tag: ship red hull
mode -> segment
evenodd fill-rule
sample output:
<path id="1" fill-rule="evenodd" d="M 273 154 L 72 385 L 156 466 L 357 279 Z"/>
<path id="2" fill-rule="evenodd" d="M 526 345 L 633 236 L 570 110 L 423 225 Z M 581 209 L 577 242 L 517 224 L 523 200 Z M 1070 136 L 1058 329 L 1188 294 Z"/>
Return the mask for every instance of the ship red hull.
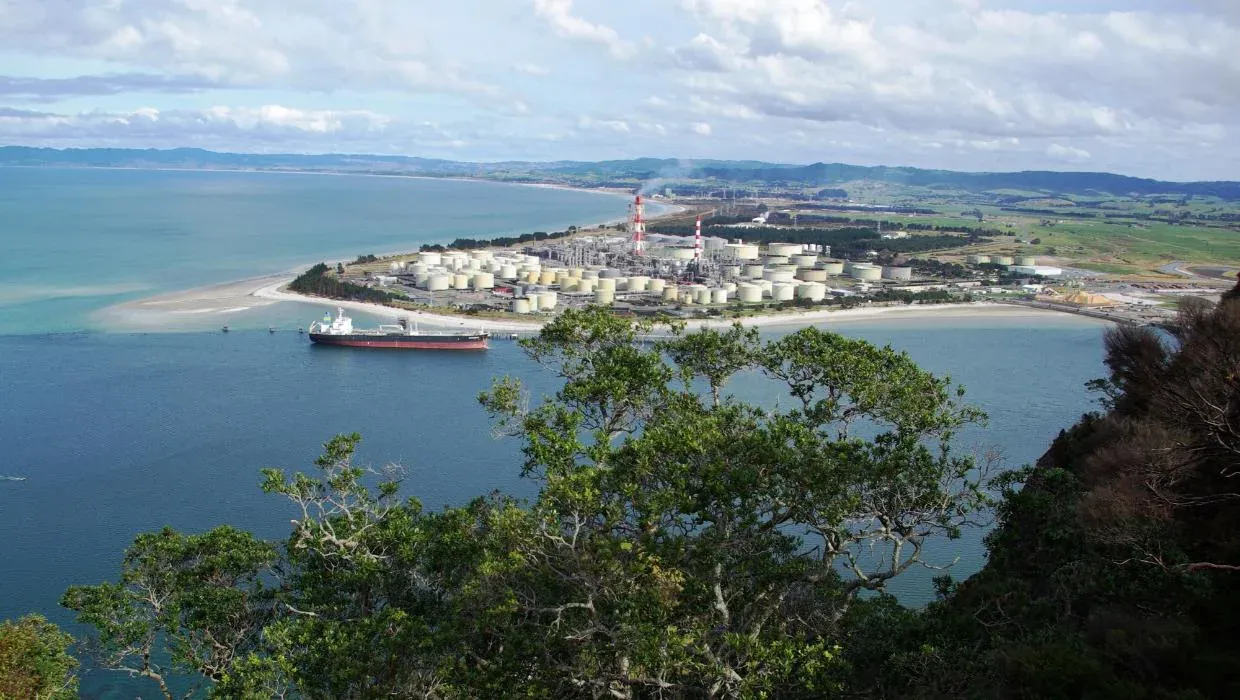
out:
<path id="1" fill-rule="evenodd" d="M 310 338 L 314 343 L 333 346 L 388 349 L 439 350 L 486 350 L 488 345 L 487 336 L 448 336 L 441 338 L 417 337 L 395 337 L 391 338 L 358 336 L 338 336 L 315 334 L 310 334 Z"/>

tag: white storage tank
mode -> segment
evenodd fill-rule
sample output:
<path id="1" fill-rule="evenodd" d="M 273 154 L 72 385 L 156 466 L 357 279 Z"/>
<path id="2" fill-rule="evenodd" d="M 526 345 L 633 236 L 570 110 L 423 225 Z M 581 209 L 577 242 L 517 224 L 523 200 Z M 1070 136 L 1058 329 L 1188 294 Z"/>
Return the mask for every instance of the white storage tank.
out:
<path id="1" fill-rule="evenodd" d="M 414 263 L 408 267 L 408 271 L 414 275 L 421 274 L 426 274 L 429 272 L 429 268 L 426 264 L 420 263 Z"/>
<path id="2" fill-rule="evenodd" d="M 775 243 L 768 244 L 767 253 L 770 256 L 790 256 L 800 254 L 803 250 L 803 246 L 799 244 Z"/>
<path id="3" fill-rule="evenodd" d="M 736 283 L 732 282 L 728 282 L 723 285 L 723 289 L 724 289 L 730 294 L 735 294 L 738 287 Z"/>
<path id="4" fill-rule="evenodd" d="M 597 281 L 597 290 L 605 290 L 614 293 L 617 288 L 617 281 L 615 277 L 610 277 L 606 278 L 600 277 Z"/>
<path id="5" fill-rule="evenodd" d="M 662 300 L 666 302 L 676 302 L 679 298 L 679 289 L 674 285 L 666 285 L 662 292 Z"/>
<path id="6" fill-rule="evenodd" d="M 796 277 L 802 281 L 811 282 L 825 282 L 828 276 L 827 270 L 816 268 L 811 268 L 802 268 L 798 269 Z"/>
<path id="7" fill-rule="evenodd" d="M 873 265 L 868 265 L 854 264 L 850 274 L 855 279 L 865 281 L 875 281 L 882 278 L 882 269 Z"/>
<path id="8" fill-rule="evenodd" d="M 798 255 L 790 256 L 790 263 L 799 267 L 813 267 L 817 262 L 819 256 L 812 254 L 802 254 Z"/>
<path id="9" fill-rule="evenodd" d="M 789 263 L 790 258 L 786 256 L 768 256 L 764 262 L 769 266 L 783 266 Z"/>
<path id="10" fill-rule="evenodd" d="M 765 271 L 765 266 L 758 264 L 753 264 L 744 266 L 744 277 L 751 279 L 757 279 L 762 278 Z"/>
<path id="11" fill-rule="evenodd" d="M 693 290 L 683 290 L 680 295 L 680 300 L 679 300 L 682 304 L 691 305 L 694 303 L 695 297 Z"/>
<path id="12" fill-rule="evenodd" d="M 582 279 L 586 279 L 595 280 L 600 279 L 600 271 L 596 269 L 587 269 L 583 271 Z"/>
<path id="13" fill-rule="evenodd" d="M 628 291 L 635 292 L 643 292 L 647 291 L 650 282 L 650 278 L 645 276 L 634 276 L 629 278 L 628 283 Z"/>
<path id="14" fill-rule="evenodd" d="M 795 284 L 779 282 L 773 285 L 771 296 L 776 301 L 790 301 L 795 298 L 796 288 Z"/>
<path id="15" fill-rule="evenodd" d="M 763 275 L 763 279 L 775 282 L 792 282 L 795 277 L 795 269 L 791 269 L 786 267 L 782 267 L 777 269 L 767 269 Z"/>
<path id="16" fill-rule="evenodd" d="M 598 276 L 601 279 L 615 279 L 624 276 L 620 270 L 607 268 L 599 271 Z"/>
<path id="17" fill-rule="evenodd" d="M 527 300 L 528 300 L 531 312 L 536 312 L 540 310 L 540 295 L 536 293 L 532 293 L 527 295 Z"/>
<path id="18" fill-rule="evenodd" d="M 711 303 L 712 298 L 712 294 L 710 289 L 704 286 L 695 286 L 693 289 L 694 303 L 707 305 Z"/>
<path id="19" fill-rule="evenodd" d="M 469 289 L 470 276 L 462 273 L 454 274 L 453 281 L 453 288 L 460 290 Z"/>
<path id="20" fill-rule="evenodd" d="M 822 264 L 821 267 L 829 276 L 838 276 L 843 274 L 845 266 L 843 262 L 839 261 L 827 261 Z"/>
<path id="21" fill-rule="evenodd" d="M 518 278 L 518 271 L 516 266 L 511 264 L 505 264 L 501 266 L 500 274 L 500 278 L 509 281 L 514 280 Z"/>
<path id="22" fill-rule="evenodd" d="M 453 281 L 453 276 L 445 273 L 437 273 L 429 276 L 427 280 L 427 291 L 444 291 L 450 288 Z"/>
<path id="23" fill-rule="evenodd" d="M 429 267 L 442 265 L 442 255 L 437 252 L 423 252 L 418 254 L 418 262 L 425 264 Z"/>
<path id="24" fill-rule="evenodd" d="M 522 299 L 513 299 L 513 312 L 519 314 L 527 314 L 531 313 L 531 304 L 529 299 L 520 298 Z"/>
<path id="25" fill-rule="evenodd" d="M 415 273 L 414 278 L 414 283 L 416 287 L 422 288 L 426 288 L 429 277 L 429 273 L 422 272 L 420 273 Z"/>
<path id="26" fill-rule="evenodd" d="M 1035 256 L 1017 256 L 1015 264 L 1019 266 L 1028 267 L 1033 267 L 1037 266 L 1037 260 Z"/>
<path id="27" fill-rule="evenodd" d="M 648 280 L 648 291 L 655 294 L 662 294 L 667 285 L 665 280 L 656 278 Z"/>
<path id="28" fill-rule="evenodd" d="M 585 272 L 583 268 L 571 268 L 569 271 L 570 277 L 574 279 L 582 279 Z"/>
<path id="29" fill-rule="evenodd" d="M 576 289 L 577 292 L 591 294 L 596 292 L 598 279 L 583 279 L 577 282 Z"/>
<path id="30" fill-rule="evenodd" d="M 484 266 L 486 270 L 494 275 L 499 275 L 502 270 L 502 264 L 495 260 L 491 260 L 486 262 L 485 266 Z"/>
<path id="31" fill-rule="evenodd" d="M 394 261 L 389 264 L 389 271 L 393 273 L 398 273 L 404 269 L 403 263 Z"/>
<path id="32" fill-rule="evenodd" d="M 469 252 L 471 258 L 483 261 L 488 261 L 493 259 L 494 255 L 493 251 L 482 249 Z"/>
<path id="33" fill-rule="evenodd" d="M 550 269 L 543 269 L 540 273 L 539 283 L 543 285 L 550 285 L 556 283 L 556 270 Z"/>
<path id="34" fill-rule="evenodd" d="M 1010 256 L 991 256 L 992 263 L 1006 266 L 1015 264 L 1014 258 Z"/>
<path id="35" fill-rule="evenodd" d="M 762 288 L 758 285 L 747 283 L 742 283 L 738 285 L 737 292 L 739 300 L 744 303 L 757 303 L 762 300 L 763 292 Z"/>
<path id="36" fill-rule="evenodd" d="M 488 272 L 479 272 L 472 278 L 472 287 L 476 290 L 486 290 L 493 289 L 495 285 L 494 275 Z"/>
<path id="37" fill-rule="evenodd" d="M 476 271 L 483 269 L 483 261 L 476 258 L 471 257 L 468 261 L 468 269 Z"/>
<path id="38" fill-rule="evenodd" d="M 912 276 L 912 268 L 903 266 L 891 266 L 882 268 L 882 277 L 886 279 L 904 281 L 911 280 Z"/>
<path id="39" fill-rule="evenodd" d="M 967 257 L 968 264 L 976 265 L 989 263 L 989 256 L 976 254 L 972 254 Z"/>
<path id="40" fill-rule="evenodd" d="M 768 280 L 762 279 L 764 280 L 755 280 L 754 282 L 762 291 L 765 296 L 771 296 L 774 283 Z"/>
<path id="41" fill-rule="evenodd" d="M 825 298 L 826 288 L 824 284 L 816 282 L 811 282 L 797 285 L 796 292 L 797 299 L 806 299 L 815 302 L 820 302 Z"/>
<path id="42" fill-rule="evenodd" d="M 522 255 L 525 264 L 535 266 L 541 266 L 541 259 L 536 255 Z"/>
<path id="43" fill-rule="evenodd" d="M 548 311 L 554 310 L 558 304 L 558 293 L 551 291 L 539 293 L 539 307 L 541 310 Z"/>
<path id="44" fill-rule="evenodd" d="M 711 303 L 716 304 L 727 304 L 728 302 L 729 292 L 725 289 L 717 289 L 711 290 Z"/>
<path id="45" fill-rule="evenodd" d="M 727 244 L 726 247 L 731 253 L 731 257 L 738 260 L 757 260 L 760 256 L 760 250 L 757 245 L 747 244 Z"/>
<path id="46" fill-rule="evenodd" d="M 595 292 L 594 303 L 598 305 L 610 305 L 614 303 L 615 297 L 615 293 L 614 289 L 606 289 L 599 287 Z"/>

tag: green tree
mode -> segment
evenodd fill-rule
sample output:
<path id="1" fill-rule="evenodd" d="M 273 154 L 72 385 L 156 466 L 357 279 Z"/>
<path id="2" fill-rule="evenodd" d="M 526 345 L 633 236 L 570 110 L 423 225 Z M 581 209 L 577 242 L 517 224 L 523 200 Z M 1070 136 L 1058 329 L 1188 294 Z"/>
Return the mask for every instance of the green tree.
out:
<path id="1" fill-rule="evenodd" d="M 73 643 L 73 638 L 39 615 L 29 615 L 16 621 L 0 622 L 0 700 L 67 700 L 77 697 L 78 681 L 75 670 L 79 664 L 69 653 L 68 649 Z"/>
<path id="2" fill-rule="evenodd" d="M 684 333 L 660 345 L 642 342 L 652 326 L 589 308 L 568 311 L 522 345 L 528 356 L 561 379 L 554 395 L 535 400 L 515 378 L 501 378 L 479 399 L 495 420 L 495 432 L 522 440 L 525 475 L 540 487 L 529 502 L 495 494 L 435 513 L 399 496 L 402 474 L 398 469 L 369 470 L 353 463 L 359 435 L 339 436 L 328 443 L 312 474 L 266 470 L 264 490 L 287 497 L 297 511 L 290 537 L 277 547 L 226 529 L 192 537 L 167 532 L 141 536 L 127 557 L 122 582 L 70 590 L 65 602 L 98 629 L 108 665 L 152 678 L 170 695 L 168 673 L 197 670 L 219 697 L 377 698 L 382 697 L 821 697 L 842 692 L 849 675 L 843 652 L 867 591 L 882 593 L 890 580 L 915 566 L 938 565 L 923 558 L 926 538 L 957 535 L 984 502 L 974 461 L 951 454 L 948 444 L 958 427 L 982 419 L 953 386 L 918 369 L 904 354 L 811 329 L 767 343 L 745 329 Z M 741 372 L 762 372 L 792 400 L 788 408 L 750 406 L 725 393 L 728 379 Z"/>

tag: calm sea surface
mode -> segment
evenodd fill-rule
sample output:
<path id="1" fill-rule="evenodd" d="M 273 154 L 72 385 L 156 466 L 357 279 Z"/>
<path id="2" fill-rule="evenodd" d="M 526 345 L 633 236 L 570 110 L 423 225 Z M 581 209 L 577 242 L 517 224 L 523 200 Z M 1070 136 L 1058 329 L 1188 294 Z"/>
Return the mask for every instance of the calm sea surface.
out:
<path id="1" fill-rule="evenodd" d="M 33 307 L 75 314 L 71 327 L 87 326 L 91 311 L 116 297 L 26 300 L 0 309 L 11 334 L 0 333 L 0 475 L 25 475 L 27 481 L 0 481 L 0 620 L 39 610 L 61 624 L 71 620 L 56 604 L 65 586 L 115 577 L 122 551 L 137 533 L 169 525 L 194 532 L 229 522 L 271 537 L 285 536 L 292 513 L 285 503 L 258 490 L 260 467 L 310 468 L 322 442 L 339 432 L 363 432 L 362 459 L 377 464 L 399 460 L 411 470 L 404 489 L 431 507 L 456 504 L 494 488 L 529 496 L 533 486 L 519 478 L 519 444 L 493 441 L 475 397 L 494 377 L 508 372 L 525 378 L 537 392 L 552 391 L 551 378 L 530 366 L 514 343 L 499 341 L 486 353 L 385 353 L 314 347 L 297 334 L 256 332 L 156 334 L 56 333 L 12 334 L 13 327 L 40 316 Z M 181 278 L 204 284 L 272 270 L 327 253 L 332 237 L 318 229 L 307 246 L 296 236 L 265 242 L 261 265 L 237 255 L 235 265 L 219 263 L 203 236 L 216 236 L 211 226 L 189 226 L 170 204 L 166 212 L 191 255 L 170 242 L 152 243 L 149 217 L 124 211 L 158 206 L 108 178 L 140 183 L 158 199 L 194 180 L 195 174 L 70 172 L 59 175 L 38 171 L 45 186 L 26 208 L 0 187 L 0 285 L 12 275 L 33 283 L 63 276 L 85 287 L 95 270 L 100 288 L 131 278 L 151 289 L 174 289 Z M 1083 383 L 1101 374 L 1101 326 L 1068 316 L 1032 321 L 1022 319 L 904 320 L 839 324 L 841 332 L 908 351 L 922 366 L 967 385 L 969 399 L 990 412 L 990 424 L 961 436 L 962 450 L 1001 446 L 1011 467 L 1037 459 L 1057 432 L 1091 408 Z M 575 193 L 458 183 L 288 176 L 289 187 L 324 188 L 312 198 L 272 196 L 264 206 L 250 200 L 251 217 L 270 222 L 310 216 L 284 210 L 317 197 L 335 201 L 384 200 L 366 188 L 411 190 L 393 197 L 437 203 L 446 232 L 398 230 L 394 208 L 391 244 L 345 245 L 337 251 L 395 250 L 411 242 L 464 236 L 475 227 L 453 220 L 451 197 L 492 190 L 528 217 L 519 225 L 490 224 L 495 231 L 520 231 L 604 220 L 623 210 L 622 201 L 586 196 L 570 211 L 540 198 Z M 57 226 L 49 226 L 32 202 L 53 202 L 60 178 L 72 199 L 109 199 L 79 178 L 88 178 L 120 200 L 104 224 L 56 212 Z M 70 226 L 106 263 L 82 254 L 54 261 L 36 237 L 14 245 L 12 220 L 39 219 L 45 233 Z M 150 688 L 113 674 L 89 672 L 83 680 L 84 697 L 117 698 L 150 697 Z M 960 556 L 955 575 L 968 575 L 984 562 L 979 533 L 936 551 L 942 562 Z M 152 255 L 183 268 L 185 274 L 157 280 L 125 259 Z M 775 398 L 768 385 L 743 377 L 731 389 L 742 397 L 767 404 Z M 927 599 L 927 574 L 902 583 L 901 594 L 911 604 Z M 222 182 L 247 183 L 268 192 L 267 176 L 220 177 Z M 240 205 L 221 194 L 217 206 L 195 211 L 204 218 Z M 318 218 L 348 220 L 324 204 Z M 23 273 L 22 257 L 48 273 Z M 252 195 L 243 186 L 233 194 L 244 201 Z M 434 197 L 415 191 L 445 187 Z"/>
<path id="2" fill-rule="evenodd" d="M 99 328 L 91 314 L 106 305 L 166 292 L 275 273 L 320 261 L 417 249 L 422 243 L 556 230 L 613 220 L 626 216 L 627 201 L 613 195 L 490 183 L 351 176 L 218 172 L 0 168 L 0 335 Z M 246 326 L 246 313 L 228 321 L 235 327 Z M 265 328 L 270 319 L 265 317 L 248 325 Z"/>

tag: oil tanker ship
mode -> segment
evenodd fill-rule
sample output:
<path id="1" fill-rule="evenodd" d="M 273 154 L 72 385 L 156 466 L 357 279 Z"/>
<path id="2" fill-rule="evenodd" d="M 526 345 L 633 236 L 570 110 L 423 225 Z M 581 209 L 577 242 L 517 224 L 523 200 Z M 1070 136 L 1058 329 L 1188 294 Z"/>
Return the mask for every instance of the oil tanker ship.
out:
<path id="1" fill-rule="evenodd" d="M 402 319 L 399 324 L 381 325 L 374 329 L 355 329 L 352 320 L 344 314 L 343 309 L 338 309 L 337 317 L 333 319 L 329 313 L 309 327 L 309 338 L 315 344 L 368 348 L 444 350 L 484 350 L 488 348 L 489 334 L 481 331 L 470 333 L 438 332 L 422 332 Z"/>

